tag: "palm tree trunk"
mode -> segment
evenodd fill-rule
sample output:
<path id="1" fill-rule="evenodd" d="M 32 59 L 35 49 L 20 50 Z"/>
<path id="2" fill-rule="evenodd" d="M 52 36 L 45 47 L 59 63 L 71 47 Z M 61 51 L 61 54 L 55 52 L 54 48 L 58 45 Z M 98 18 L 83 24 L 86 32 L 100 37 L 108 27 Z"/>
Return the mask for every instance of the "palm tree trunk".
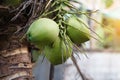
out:
<path id="1" fill-rule="evenodd" d="M 9 52 L 9 50 L 5 50 L 0 52 L 0 80 L 33 80 L 32 71 L 32 65 L 29 53 L 27 47 L 28 46 L 24 46 L 19 48 L 18 48 L 14 50 L 10 50 Z"/>

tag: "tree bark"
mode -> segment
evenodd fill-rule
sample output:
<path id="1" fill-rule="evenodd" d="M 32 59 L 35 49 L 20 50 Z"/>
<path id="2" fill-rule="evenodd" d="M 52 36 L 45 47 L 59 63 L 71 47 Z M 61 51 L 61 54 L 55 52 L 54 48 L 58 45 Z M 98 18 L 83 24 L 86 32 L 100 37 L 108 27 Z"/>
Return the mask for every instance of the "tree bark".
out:
<path id="1" fill-rule="evenodd" d="M 10 50 L 5 50 L 0 52 L 0 80 L 33 80 L 32 71 L 32 65 L 29 52 L 28 53 L 28 49 L 27 46 L 25 46 L 12 50 L 8 51 Z"/>

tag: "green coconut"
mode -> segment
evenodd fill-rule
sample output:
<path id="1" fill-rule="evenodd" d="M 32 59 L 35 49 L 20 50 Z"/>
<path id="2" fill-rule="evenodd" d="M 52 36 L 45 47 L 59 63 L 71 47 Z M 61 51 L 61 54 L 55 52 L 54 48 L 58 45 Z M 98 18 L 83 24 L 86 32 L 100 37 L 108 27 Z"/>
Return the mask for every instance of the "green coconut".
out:
<path id="1" fill-rule="evenodd" d="M 66 45 L 65 43 L 61 38 L 57 38 L 53 45 L 51 46 L 46 46 L 45 49 L 45 54 L 46 58 L 50 61 L 51 64 L 56 65 L 64 63 L 71 55 L 72 53 L 72 46 L 70 42 L 66 42 L 68 43 Z"/>
<path id="2" fill-rule="evenodd" d="M 78 19 L 74 17 L 70 17 L 68 20 L 69 27 L 68 25 L 67 30 L 67 34 L 70 38 L 73 43 L 78 44 L 78 45 L 87 41 L 90 39 L 90 31 L 89 30 L 82 22 L 78 21 Z"/>
<path id="3" fill-rule="evenodd" d="M 57 23 L 51 19 L 45 18 L 41 18 L 37 20 L 32 23 L 29 28 L 27 32 L 27 36 L 28 40 L 36 46 L 40 48 L 41 47 L 48 45 L 50 45 L 55 41 L 59 34 L 59 28 Z"/>

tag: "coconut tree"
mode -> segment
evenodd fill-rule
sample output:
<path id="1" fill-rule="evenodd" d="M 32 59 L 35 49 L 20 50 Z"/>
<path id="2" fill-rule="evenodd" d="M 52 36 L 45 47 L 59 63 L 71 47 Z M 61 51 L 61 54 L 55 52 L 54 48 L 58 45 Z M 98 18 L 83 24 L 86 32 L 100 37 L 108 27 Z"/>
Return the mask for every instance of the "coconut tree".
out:
<path id="1" fill-rule="evenodd" d="M 24 37 L 25 31 L 26 33 L 27 28 L 33 20 L 37 17 L 45 10 L 45 6 L 47 2 L 46 0 L 1 0 L 0 3 L 0 80 L 31 80 L 33 79 L 32 72 L 32 68 L 31 55 L 29 51 L 29 45 Z"/>
<path id="2" fill-rule="evenodd" d="M 78 46 L 87 41 L 90 39 L 90 35 L 88 25 L 80 18 L 78 18 L 78 15 L 83 15 L 81 14 L 87 15 L 88 13 L 83 12 L 83 13 L 72 4 L 71 3 L 78 3 L 77 1 L 71 0 L 60 0 L 1 0 L 0 3 L 0 54 L 0 80 L 34 80 L 34 78 L 32 75 L 32 68 L 33 64 L 32 63 L 32 59 L 33 59 L 30 53 L 34 50 L 42 52 L 43 50 L 44 54 L 51 63 L 51 67 L 50 69 L 52 74 L 54 70 L 53 69 L 55 65 L 61 64 L 65 62 L 68 57 L 71 57 L 72 60 L 83 80 L 86 80 L 86 77 L 81 73 L 80 69 L 77 64 L 76 60 L 73 54 L 73 47 L 80 51 L 80 50 Z M 46 35 L 50 35 L 51 37 L 45 35 L 41 37 L 42 33 L 41 32 L 45 33 L 46 34 L 44 30 L 48 30 L 47 32 L 51 30 L 50 28 L 46 27 L 51 25 L 54 29 L 58 29 L 55 33 L 55 31 L 48 32 L 50 33 Z M 52 75 L 50 75 L 50 80 L 52 80 Z M 46 23 L 46 24 L 43 24 L 42 21 Z M 72 16 L 73 20 L 70 20 Z M 57 33 L 57 39 L 55 36 Z M 58 62 L 55 62 L 57 58 Z M 73 31 L 75 32 L 73 34 L 72 30 Z M 47 24 L 47 20 L 49 23 Z M 37 30 L 41 30 L 40 32 Z M 77 38 L 80 37 L 81 39 Z M 56 38 L 56 40 L 53 39 Z M 52 25 L 55 24 L 54 26 Z M 33 26 L 34 28 L 31 27 Z M 57 26 L 58 28 L 55 27 Z M 51 36 L 54 35 L 53 37 Z M 57 55 L 55 54 L 58 53 Z"/>

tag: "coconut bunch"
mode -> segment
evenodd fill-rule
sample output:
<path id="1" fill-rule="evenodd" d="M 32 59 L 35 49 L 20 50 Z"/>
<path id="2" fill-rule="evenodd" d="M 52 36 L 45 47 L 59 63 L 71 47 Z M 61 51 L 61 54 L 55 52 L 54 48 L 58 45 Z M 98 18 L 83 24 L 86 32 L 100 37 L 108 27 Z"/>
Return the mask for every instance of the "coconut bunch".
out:
<path id="1" fill-rule="evenodd" d="M 39 52 L 35 52 L 32 54 L 44 54 L 46 58 L 50 61 L 51 64 L 56 65 L 64 63 L 68 58 L 72 56 L 73 52 L 73 47 L 76 46 L 80 45 L 83 43 L 84 43 L 90 39 L 90 31 L 88 28 L 87 23 L 85 23 L 83 19 L 78 16 L 84 14 L 72 4 L 70 2 L 79 3 L 75 1 L 63 0 L 59 0 L 53 1 L 49 0 L 51 1 L 47 3 L 49 4 L 46 4 L 46 9 L 39 18 L 34 21 L 33 22 L 30 26 L 26 34 L 27 36 L 28 41 L 40 50 Z"/>

